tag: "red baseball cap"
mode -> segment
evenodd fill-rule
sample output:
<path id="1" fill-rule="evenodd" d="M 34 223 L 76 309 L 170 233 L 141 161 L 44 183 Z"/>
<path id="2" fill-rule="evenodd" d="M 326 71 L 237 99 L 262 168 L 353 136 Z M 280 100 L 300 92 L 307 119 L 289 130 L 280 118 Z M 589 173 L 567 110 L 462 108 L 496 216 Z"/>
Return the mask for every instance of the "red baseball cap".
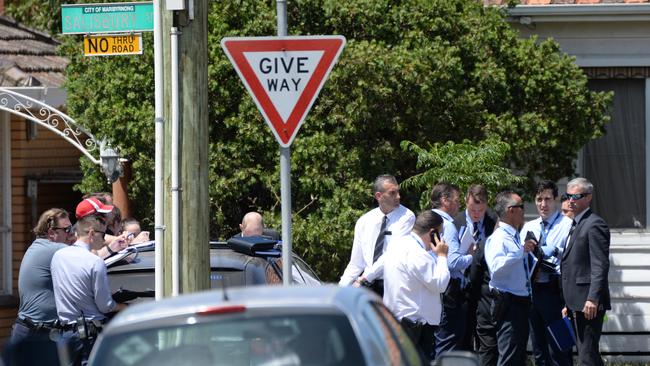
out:
<path id="1" fill-rule="evenodd" d="M 95 197 L 91 197 L 85 199 L 77 205 L 76 210 L 76 218 L 80 219 L 86 216 L 91 215 L 96 213 L 100 213 L 104 214 L 112 212 L 113 206 L 104 204 Z"/>

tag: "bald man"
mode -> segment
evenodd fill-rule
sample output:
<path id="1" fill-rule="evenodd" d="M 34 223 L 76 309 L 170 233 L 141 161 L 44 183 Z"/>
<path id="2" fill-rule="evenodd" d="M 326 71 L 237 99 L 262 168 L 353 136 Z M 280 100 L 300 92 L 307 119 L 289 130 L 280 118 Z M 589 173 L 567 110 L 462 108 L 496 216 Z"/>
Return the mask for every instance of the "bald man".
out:
<path id="1" fill-rule="evenodd" d="M 242 233 L 241 234 L 242 237 L 255 236 L 262 236 L 264 228 L 263 219 L 259 213 L 255 212 L 249 212 L 243 217 L 242 222 L 239 226 Z"/>

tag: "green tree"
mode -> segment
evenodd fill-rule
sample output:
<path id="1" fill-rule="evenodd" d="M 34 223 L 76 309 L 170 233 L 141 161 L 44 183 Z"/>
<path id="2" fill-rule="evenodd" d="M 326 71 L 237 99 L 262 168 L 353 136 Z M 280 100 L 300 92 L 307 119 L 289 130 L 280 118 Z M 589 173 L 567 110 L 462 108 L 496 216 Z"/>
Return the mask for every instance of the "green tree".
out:
<path id="1" fill-rule="evenodd" d="M 375 175 L 392 172 L 400 179 L 413 178 L 414 185 L 405 187 L 403 202 L 415 210 L 422 192 L 431 183 L 422 177 L 451 176 L 443 167 L 454 167 L 451 161 L 427 165 L 420 162 L 455 156 L 458 181 L 489 178 L 488 186 L 519 182 L 501 168 L 506 167 L 529 181 L 535 176 L 556 179 L 573 173 L 572 162 L 579 147 L 604 132 L 609 95 L 587 91 L 585 76 L 553 41 L 521 40 L 505 20 L 502 8 L 486 8 L 476 0 L 352 0 L 298 0 L 288 3 L 289 35 L 342 34 L 349 41 L 292 147 L 292 173 L 294 248 L 327 280 L 335 280 L 341 273 L 349 257 L 355 219 L 374 205 L 370 190 Z M 275 1 L 224 0 L 213 4 L 209 17 L 209 83 L 211 123 L 210 142 L 210 198 L 214 238 L 224 238 L 234 233 L 241 217 L 248 210 L 262 211 L 271 227 L 280 227 L 279 154 L 277 144 L 219 45 L 224 36 L 267 36 L 276 34 Z M 146 36 L 143 56 L 100 58 L 82 58 L 79 37 L 69 37 L 61 52 L 71 58 L 67 83 L 70 113 L 98 135 L 118 144 L 134 166 L 134 180 L 130 187 L 139 218 L 153 218 L 153 82 L 150 34 Z M 86 166 L 82 190 L 107 189 L 95 168 Z M 472 174 L 472 159 L 478 156 L 495 172 Z M 401 141 L 409 141 L 402 150 Z"/>
<path id="2" fill-rule="evenodd" d="M 17 21 L 39 30 L 47 32 L 53 35 L 57 35 L 61 30 L 60 5 L 63 3 L 59 0 L 7 0 L 5 4 L 6 6 L 6 13 Z"/>

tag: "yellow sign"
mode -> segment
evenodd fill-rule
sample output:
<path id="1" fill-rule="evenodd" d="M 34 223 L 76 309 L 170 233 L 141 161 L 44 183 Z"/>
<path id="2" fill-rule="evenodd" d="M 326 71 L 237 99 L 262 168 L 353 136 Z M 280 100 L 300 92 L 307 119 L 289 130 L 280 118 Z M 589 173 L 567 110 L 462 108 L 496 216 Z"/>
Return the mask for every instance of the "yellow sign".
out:
<path id="1" fill-rule="evenodd" d="M 85 56 L 100 56 L 117 55 L 142 54 L 142 36 L 139 32 L 138 34 L 97 35 L 85 36 L 84 39 L 84 52 Z"/>

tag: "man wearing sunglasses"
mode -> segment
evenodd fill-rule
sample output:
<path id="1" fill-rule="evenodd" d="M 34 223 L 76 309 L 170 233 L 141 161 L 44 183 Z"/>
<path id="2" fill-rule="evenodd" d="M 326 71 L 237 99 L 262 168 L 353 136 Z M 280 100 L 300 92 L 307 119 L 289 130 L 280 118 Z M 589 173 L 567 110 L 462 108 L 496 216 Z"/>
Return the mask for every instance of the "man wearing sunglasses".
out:
<path id="1" fill-rule="evenodd" d="M 571 313 L 576 330 L 576 343 L 580 365 L 603 365 L 599 350 L 599 344 L 605 311 L 611 309 L 608 279 L 610 235 L 609 228 L 603 219 L 594 213 L 590 208 L 593 190 L 593 184 L 584 178 L 576 178 L 567 183 L 567 195 L 570 212 L 573 216 L 573 224 L 568 236 L 565 249 L 561 259 L 561 273 L 563 294 L 566 303 L 565 314 Z"/>
<path id="2" fill-rule="evenodd" d="M 68 214 L 64 209 L 52 208 L 42 213 L 33 231 L 36 238 L 27 250 L 22 260 L 19 272 L 18 286 L 20 301 L 18 316 L 12 330 L 11 342 L 16 343 L 30 336 L 49 336 L 49 332 L 56 327 L 57 314 L 55 306 L 50 264 L 52 258 L 56 251 L 66 247 L 74 240 L 71 223 Z"/>
<path id="3" fill-rule="evenodd" d="M 524 207 L 521 197 L 512 191 L 503 191 L 496 196 L 495 212 L 499 215 L 499 223 L 493 234 L 487 240 L 485 246 L 485 260 L 490 272 L 491 278 L 489 284 L 492 295 L 491 311 L 493 320 L 497 330 L 498 366 L 508 365 L 517 366 L 526 365 L 526 346 L 528 338 L 528 315 L 531 302 L 530 269 L 528 265 L 528 253 L 534 250 L 536 244 L 531 240 L 521 242 L 519 232 L 524 222 Z"/>

